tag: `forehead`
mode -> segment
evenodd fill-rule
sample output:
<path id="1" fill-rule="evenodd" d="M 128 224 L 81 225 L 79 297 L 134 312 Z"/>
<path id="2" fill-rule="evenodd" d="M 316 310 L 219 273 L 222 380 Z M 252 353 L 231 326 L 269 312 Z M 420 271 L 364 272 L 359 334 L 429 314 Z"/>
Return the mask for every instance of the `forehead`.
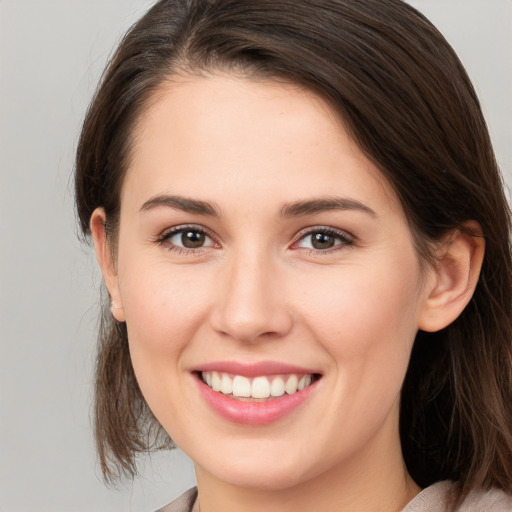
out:
<path id="1" fill-rule="evenodd" d="M 377 194 L 392 208 L 398 208 L 396 195 L 380 171 L 363 153 L 347 132 L 340 117 L 319 96 L 294 84 L 247 79 L 224 74 L 203 77 L 174 78 L 165 83 L 151 98 L 135 126 L 131 159 L 123 187 L 123 199 L 129 191 L 140 197 L 169 192 L 203 197 L 217 202 L 226 198 L 229 191 L 249 198 L 258 194 L 284 202 L 309 194 L 326 195 L 350 192 L 369 196 Z"/>

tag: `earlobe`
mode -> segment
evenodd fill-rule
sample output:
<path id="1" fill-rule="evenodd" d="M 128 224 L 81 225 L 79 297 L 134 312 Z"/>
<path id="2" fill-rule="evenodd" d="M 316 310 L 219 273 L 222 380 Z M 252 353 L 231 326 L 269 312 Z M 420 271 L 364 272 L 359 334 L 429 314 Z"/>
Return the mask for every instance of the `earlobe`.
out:
<path id="1" fill-rule="evenodd" d="M 485 243 L 479 223 L 469 220 L 461 229 L 454 230 L 439 247 L 436 265 L 430 269 L 431 277 L 426 283 L 425 298 L 420 311 L 418 323 L 419 329 L 430 332 L 438 331 L 446 327 L 459 316 L 471 299 L 477 285 L 485 250 Z"/>
<path id="2" fill-rule="evenodd" d="M 106 221 L 106 215 L 103 208 L 96 208 L 92 214 L 90 220 L 90 227 L 95 249 L 96 257 L 111 299 L 111 311 L 114 318 L 120 322 L 125 322 L 125 317 L 119 290 L 119 285 L 117 271 L 112 250 L 107 238 L 105 223 Z"/>

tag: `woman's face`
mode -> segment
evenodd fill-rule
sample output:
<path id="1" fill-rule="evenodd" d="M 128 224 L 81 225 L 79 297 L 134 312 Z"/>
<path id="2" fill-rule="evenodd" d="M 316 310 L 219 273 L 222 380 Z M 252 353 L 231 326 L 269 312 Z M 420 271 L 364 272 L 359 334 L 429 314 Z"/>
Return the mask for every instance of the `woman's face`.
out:
<path id="1" fill-rule="evenodd" d="M 321 99 L 294 86 L 218 75 L 176 80 L 160 88 L 136 128 L 132 159 L 122 188 L 116 276 L 109 287 L 116 305 L 115 316 L 127 324 L 133 366 L 142 391 L 152 411 L 177 444 L 188 453 L 202 472 L 234 485 L 279 490 L 335 471 L 348 475 L 376 464 L 384 472 L 388 461 L 400 454 L 398 431 L 399 394 L 425 300 L 428 270 L 422 275 L 403 210 L 390 184 L 350 138 L 340 121 Z"/>

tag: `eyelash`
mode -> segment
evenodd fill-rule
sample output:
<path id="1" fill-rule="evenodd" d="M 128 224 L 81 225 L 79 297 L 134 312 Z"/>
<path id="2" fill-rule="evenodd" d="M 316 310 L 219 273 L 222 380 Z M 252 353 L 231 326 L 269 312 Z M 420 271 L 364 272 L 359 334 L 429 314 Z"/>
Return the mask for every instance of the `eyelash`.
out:
<path id="1" fill-rule="evenodd" d="M 219 244 L 215 242 L 215 238 L 209 231 L 202 227 L 195 225 L 182 225 L 171 228 L 164 232 L 155 240 L 156 244 L 163 246 L 165 245 L 168 250 L 179 254 L 183 254 L 187 255 L 192 254 L 196 255 L 201 253 L 206 249 L 213 246 L 218 246 Z M 176 235 L 185 233 L 187 232 L 192 232 L 204 235 L 212 241 L 212 245 L 205 246 L 194 248 L 180 247 L 168 241 Z"/>
<path id="2" fill-rule="evenodd" d="M 308 228 L 299 233 L 297 237 L 297 241 L 292 244 L 292 249 L 296 250 L 301 248 L 296 246 L 301 242 L 314 235 L 319 234 L 334 238 L 337 243 L 332 247 L 322 250 L 323 249 L 307 248 L 302 248 L 306 251 L 308 255 L 325 255 L 344 248 L 354 245 L 355 242 L 354 237 L 343 231 L 331 227 L 319 226 Z"/>
<path id="3" fill-rule="evenodd" d="M 165 245 L 168 250 L 180 254 L 200 254 L 210 247 L 219 247 L 219 244 L 215 241 L 215 237 L 207 230 L 203 227 L 195 225 L 181 225 L 169 229 L 156 238 L 155 243 L 162 246 Z M 308 255 L 319 255 L 328 254 L 348 246 L 354 245 L 354 238 L 346 232 L 329 227 L 319 226 L 304 229 L 300 232 L 291 246 L 291 250 L 297 250 L 302 248 L 297 246 L 308 237 L 318 234 L 334 238 L 338 243 L 333 246 L 326 249 L 304 248 Z M 209 238 L 212 243 L 210 245 L 193 248 L 180 247 L 168 241 L 173 237 L 187 232 L 194 232 Z"/>

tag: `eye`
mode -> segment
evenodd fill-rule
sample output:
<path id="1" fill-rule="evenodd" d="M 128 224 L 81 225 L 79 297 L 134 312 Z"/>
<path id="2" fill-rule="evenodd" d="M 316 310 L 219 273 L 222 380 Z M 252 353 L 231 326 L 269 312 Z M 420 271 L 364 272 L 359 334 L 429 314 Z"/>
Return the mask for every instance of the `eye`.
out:
<path id="1" fill-rule="evenodd" d="M 175 234 L 167 240 L 172 244 L 177 246 L 181 246 L 185 248 L 193 249 L 203 247 L 207 238 L 206 234 L 200 231 L 187 229 L 187 230 Z"/>
<path id="2" fill-rule="evenodd" d="M 217 245 L 204 229 L 194 226 L 178 226 L 169 230 L 157 239 L 157 243 L 161 245 L 166 245 L 171 250 L 178 251 L 178 252 L 198 250 L 209 247 L 215 247 Z"/>
<path id="3" fill-rule="evenodd" d="M 347 234 L 341 231 L 330 228 L 324 228 L 320 227 L 311 229 L 300 235 L 300 239 L 295 243 L 293 248 L 301 248 L 308 249 L 312 251 L 326 252 L 339 246 L 353 245 L 353 239 Z"/>

